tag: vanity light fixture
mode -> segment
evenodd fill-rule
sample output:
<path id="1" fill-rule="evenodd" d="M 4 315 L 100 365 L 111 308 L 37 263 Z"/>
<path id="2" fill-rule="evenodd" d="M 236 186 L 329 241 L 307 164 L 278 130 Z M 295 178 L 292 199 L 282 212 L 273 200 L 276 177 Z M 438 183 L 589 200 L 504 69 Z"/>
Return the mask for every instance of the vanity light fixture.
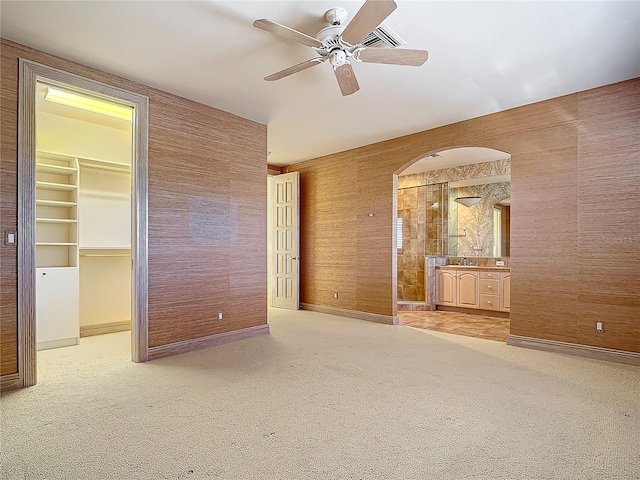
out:
<path id="1" fill-rule="evenodd" d="M 132 122 L 133 108 L 90 97 L 51 87 L 47 87 L 44 95 L 44 99 L 51 102 L 84 110 Z"/>
<path id="2" fill-rule="evenodd" d="M 470 207 L 475 205 L 482 201 L 482 197 L 459 197 L 454 199 L 454 201 L 467 207 Z"/>

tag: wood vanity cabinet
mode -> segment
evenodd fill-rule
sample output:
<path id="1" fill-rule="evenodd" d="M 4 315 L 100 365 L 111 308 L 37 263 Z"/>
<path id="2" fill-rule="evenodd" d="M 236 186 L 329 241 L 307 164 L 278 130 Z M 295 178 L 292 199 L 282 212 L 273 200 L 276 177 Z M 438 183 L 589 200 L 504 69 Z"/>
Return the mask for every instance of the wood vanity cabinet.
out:
<path id="1" fill-rule="evenodd" d="M 436 270 L 437 286 L 437 305 L 450 306 L 489 311 L 495 311 L 510 312 L 510 271 L 485 270 L 481 267 L 477 269 L 451 269 L 445 268 Z"/>
<path id="2" fill-rule="evenodd" d="M 479 308 L 478 300 L 479 282 L 478 284 L 479 277 L 478 272 L 473 271 L 457 270 L 457 301 L 456 306 L 468 308 Z"/>
<path id="3" fill-rule="evenodd" d="M 480 279 L 480 293 L 479 308 L 485 310 L 500 311 L 500 287 L 499 272 L 491 271 L 479 271 Z"/>
<path id="4" fill-rule="evenodd" d="M 456 270 L 437 270 L 436 276 L 437 282 L 437 304 L 455 306 L 457 297 Z"/>

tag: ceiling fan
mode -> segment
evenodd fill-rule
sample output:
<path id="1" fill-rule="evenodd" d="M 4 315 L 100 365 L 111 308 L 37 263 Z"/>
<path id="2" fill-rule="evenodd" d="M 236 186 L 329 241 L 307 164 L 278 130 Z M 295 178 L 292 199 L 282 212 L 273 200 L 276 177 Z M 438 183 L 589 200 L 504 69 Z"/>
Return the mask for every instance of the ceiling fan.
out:
<path id="1" fill-rule="evenodd" d="M 255 27 L 313 48 L 318 56 L 263 78 L 268 81 L 278 80 L 324 62 L 328 60 L 334 69 L 335 75 L 343 96 L 355 93 L 359 88 L 351 63 L 358 62 L 418 66 L 424 64 L 428 57 L 428 52 L 424 50 L 375 48 L 363 45 L 362 41 L 398 7 L 393 0 L 367 0 L 347 26 L 343 24 L 347 16 L 347 11 L 337 7 L 327 11 L 324 16 L 331 25 L 321 30 L 315 38 L 293 29 L 266 19 L 260 19 L 252 23 Z"/>

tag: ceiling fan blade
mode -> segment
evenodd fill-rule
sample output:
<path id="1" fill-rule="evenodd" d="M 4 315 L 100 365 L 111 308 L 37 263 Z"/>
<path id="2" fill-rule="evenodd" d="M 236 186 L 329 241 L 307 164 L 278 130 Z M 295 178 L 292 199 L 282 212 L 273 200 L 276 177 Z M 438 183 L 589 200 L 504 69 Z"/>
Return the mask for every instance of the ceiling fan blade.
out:
<path id="1" fill-rule="evenodd" d="M 310 59 L 268 76 L 263 79 L 267 81 L 271 81 L 278 80 L 316 65 L 324 62 L 327 59 L 322 57 L 318 57 L 316 58 Z"/>
<path id="2" fill-rule="evenodd" d="M 428 52 L 424 50 L 404 49 L 366 48 L 360 52 L 357 58 L 363 62 L 372 63 L 389 64 L 415 66 L 419 66 L 425 63 L 428 58 Z"/>
<path id="3" fill-rule="evenodd" d="M 323 48 L 324 46 L 320 41 L 308 35 L 285 26 L 266 19 L 260 19 L 253 23 L 254 27 L 261 29 L 287 39 L 292 40 L 310 47 L 319 48 Z"/>
<path id="4" fill-rule="evenodd" d="M 341 90 L 343 97 L 354 93 L 359 90 L 359 86 L 352 67 L 349 63 L 346 63 L 341 66 L 334 69 L 337 80 Z"/>
<path id="5" fill-rule="evenodd" d="M 396 3 L 392 0 L 367 0 L 344 30 L 342 34 L 342 39 L 351 45 L 355 45 L 359 43 L 391 14 L 397 7 Z"/>

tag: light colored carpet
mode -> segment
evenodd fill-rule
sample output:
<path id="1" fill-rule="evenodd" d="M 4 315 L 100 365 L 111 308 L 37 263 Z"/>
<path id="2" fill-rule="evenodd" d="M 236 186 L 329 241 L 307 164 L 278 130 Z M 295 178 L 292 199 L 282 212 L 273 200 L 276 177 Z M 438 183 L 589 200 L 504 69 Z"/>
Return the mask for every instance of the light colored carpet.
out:
<path id="1" fill-rule="evenodd" d="M 81 346 L 39 352 L 39 384 L 33 388 L 4 394 L 2 400 L 2 479 L 586 479 L 640 479 L 640 368 L 511 347 L 502 343 L 398 326 L 394 327 L 314 313 L 271 310 L 271 335 L 143 364 L 130 363 L 128 332 L 82 339 Z"/>

